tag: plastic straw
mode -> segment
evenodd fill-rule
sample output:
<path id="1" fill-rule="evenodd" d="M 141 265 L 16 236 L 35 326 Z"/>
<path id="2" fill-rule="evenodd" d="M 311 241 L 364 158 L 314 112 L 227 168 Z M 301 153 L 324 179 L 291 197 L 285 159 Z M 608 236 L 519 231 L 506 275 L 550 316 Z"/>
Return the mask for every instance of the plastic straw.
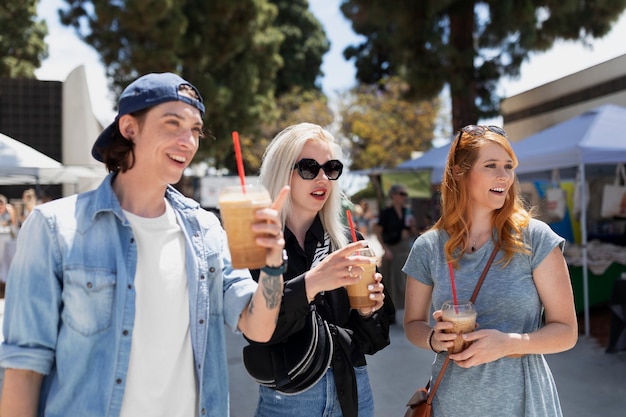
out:
<path id="1" fill-rule="evenodd" d="M 453 268 L 452 262 L 449 262 L 449 268 L 451 284 L 453 298 L 455 309 L 455 311 L 458 315 L 458 307 L 457 294 L 456 290 L 455 283 Z"/>
<path id="2" fill-rule="evenodd" d="M 346 211 L 346 214 L 350 228 L 352 236 L 353 242 L 357 242 L 357 238 L 353 221 L 352 217 L 351 212 L 348 208 Z M 358 251 L 357 249 L 356 254 L 359 255 L 360 253 L 359 249 Z"/>
<path id="3" fill-rule="evenodd" d="M 352 236 L 353 242 L 357 242 L 357 238 L 353 221 L 352 217 L 351 212 L 348 208 L 346 211 L 346 215 L 348 220 Z"/>
<path id="4" fill-rule="evenodd" d="M 233 130 L 232 135 L 233 141 L 236 157 L 237 167 L 243 194 L 247 193 L 246 192 L 245 181 L 245 175 L 241 150 L 238 132 Z"/>

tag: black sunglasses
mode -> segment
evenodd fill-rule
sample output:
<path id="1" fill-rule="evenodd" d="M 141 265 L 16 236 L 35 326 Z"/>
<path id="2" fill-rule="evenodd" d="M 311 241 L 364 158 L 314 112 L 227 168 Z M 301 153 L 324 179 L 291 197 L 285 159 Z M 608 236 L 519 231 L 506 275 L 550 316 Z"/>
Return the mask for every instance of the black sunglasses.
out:
<path id="1" fill-rule="evenodd" d="M 454 150 L 455 162 L 456 160 L 456 153 L 458 149 L 463 133 L 473 137 L 479 137 L 484 135 L 488 131 L 495 133 L 504 137 L 508 139 L 506 132 L 501 128 L 497 126 L 491 125 L 467 125 L 460 129 L 457 134 L 456 141 L 454 146 Z"/>
<path id="2" fill-rule="evenodd" d="M 304 158 L 294 164 L 293 169 L 297 169 L 301 178 L 307 180 L 312 180 L 316 178 L 320 170 L 323 169 L 324 173 L 329 180 L 337 180 L 342 173 L 343 165 L 339 160 L 329 160 L 321 166 L 316 160 L 308 158 Z"/>
<path id="3" fill-rule="evenodd" d="M 399 191 L 401 192 L 397 192 L 396 194 L 404 197 L 408 197 L 408 193 L 403 191 Z"/>

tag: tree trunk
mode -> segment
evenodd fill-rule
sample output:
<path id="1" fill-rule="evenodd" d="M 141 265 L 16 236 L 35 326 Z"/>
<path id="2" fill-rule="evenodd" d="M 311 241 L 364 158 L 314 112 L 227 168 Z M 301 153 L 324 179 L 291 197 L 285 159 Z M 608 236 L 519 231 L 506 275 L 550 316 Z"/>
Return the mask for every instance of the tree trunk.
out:
<path id="1" fill-rule="evenodd" d="M 450 9 L 450 66 L 454 71 L 449 77 L 452 106 L 452 127 L 455 132 L 464 126 L 477 123 L 479 113 L 476 104 L 477 91 L 475 78 L 474 61 L 476 54 L 473 36 L 475 23 L 474 1 L 458 1 Z"/>

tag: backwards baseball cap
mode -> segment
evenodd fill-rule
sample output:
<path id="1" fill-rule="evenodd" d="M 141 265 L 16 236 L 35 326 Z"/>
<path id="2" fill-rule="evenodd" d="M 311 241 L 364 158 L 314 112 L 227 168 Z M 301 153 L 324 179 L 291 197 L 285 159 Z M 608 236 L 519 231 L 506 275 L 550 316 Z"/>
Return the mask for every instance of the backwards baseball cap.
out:
<path id="1" fill-rule="evenodd" d="M 113 138 L 117 125 L 118 120 L 121 116 L 133 113 L 170 101 L 182 101 L 195 107 L 199 110 L 202 116 L 204 116 L 205 109 L 202 98 L 198 90 L 191 84 L 177 75 L 172 73 L 150 73 L 139 78 L 134 81 L 124 89 L 120 97 L 118 105 L 118 113 L 115 119 L 98 137 L 92 148 L 92 156 L 98 161 L 103 162 L 102 150 L 110 144 Z M 183 85 L 192 88 L 200 99 L 197 100 L 186 95 L 178 89 Z"/>

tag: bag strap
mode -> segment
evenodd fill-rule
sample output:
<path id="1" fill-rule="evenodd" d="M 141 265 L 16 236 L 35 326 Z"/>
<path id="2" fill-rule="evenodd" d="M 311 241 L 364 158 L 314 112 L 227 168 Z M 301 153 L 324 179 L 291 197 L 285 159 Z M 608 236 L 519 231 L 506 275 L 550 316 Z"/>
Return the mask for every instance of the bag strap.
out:
<path id="1" fill-rule="evenodd" d="M 473 304 L 474 303 L 488 271 L 497 253 L 499 248 L 499 244 L 496 244 L 478 281 L 475 288 L 470 300 Z M 448 365 L 450 361 L 449 355 L 447 355 L 439 374 L 437 379 L 432 388 L 429 392 L 427 402 L 429 405 L 432 404 L 433 399 Z"/>
<path id="2" fill-rule="evenodd" d="M 473 304 L 474 303 L 476 298 L 485 278 L 488 271 L 497 253 L 499 248 L 499 244 L 496 244 L 478 281 L 470 300 Z"/>

